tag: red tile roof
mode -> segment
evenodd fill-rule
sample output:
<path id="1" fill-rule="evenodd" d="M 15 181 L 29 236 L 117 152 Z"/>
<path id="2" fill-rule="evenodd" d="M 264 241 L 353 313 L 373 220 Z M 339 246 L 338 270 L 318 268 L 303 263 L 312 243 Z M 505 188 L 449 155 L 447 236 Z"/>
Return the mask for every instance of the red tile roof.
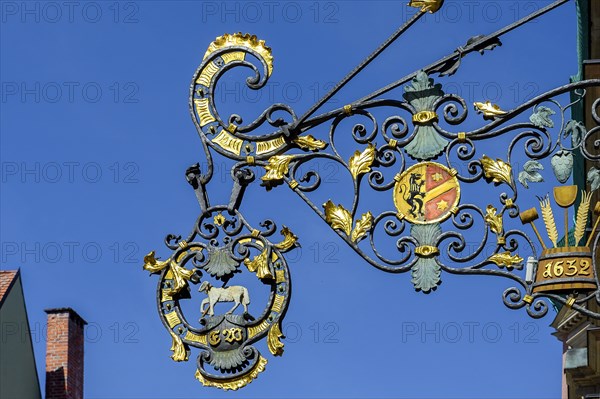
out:
<path id="1" fill-rule="evenodd" d="M 0 304 L 3 302 L 5 294 L 7 294 L 14 282 L 18 276 L 19 272 L 18 270 L 0 270 Z"/>

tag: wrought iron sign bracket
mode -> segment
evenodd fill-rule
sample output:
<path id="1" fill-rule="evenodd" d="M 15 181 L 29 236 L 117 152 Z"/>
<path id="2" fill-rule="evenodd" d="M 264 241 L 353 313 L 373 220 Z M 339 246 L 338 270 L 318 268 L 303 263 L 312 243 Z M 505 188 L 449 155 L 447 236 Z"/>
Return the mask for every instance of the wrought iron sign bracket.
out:
<path id="1" fill-rule="evenodd" d="M 252 345 L 264 338 L 272 355 L 281 356 L 284 348 L 280 326 L 291 296 L 291 277 L 283 254 L 297 246 L 297 237 L 283 225 L 279 239 L 271 239 L 278 230 L 274 222 L 267 219 L 257 227 L 251 226 L 239 211 L 246 187 L 258 180 L 267 190 L 285 184 L 299 196 L 352 248 L 370 265 L 389 273 L 411 273 L 414 289 L 429 294 L 437 289 L 443 273 L 496 276 L 510 279 L 516 284 L 503 292 L 503 302 L 511 309 L 525 309 L 532 318 L 546 316 L 549 300 L 600 320 L 600 315 L 587 305 L 600 305 L 598 269 L 600 202 L 593 202 L 593 194 L 600 186 L 600 99 L 588 99 L 589 88 L 600 87 L 600 80 L 582 81 L 556 88 L 507 111 L 484 99 L 473 104 L 479 128 L 469 131 L 461 127 L 470 115 L 466 101 L 457 95 L 444 93 L 443 86 L 432 78 L 454 75 L 469 54 L 476 52 L 484 54 L 500 45 L 501 36 L 569 1 L 559 0 L 492 34 L 476 36 L 445 57 L 343 107 L 314 116 L 318 110 L 422 16 L 439 10 L 444 0 L 410 0 L 410 5 L 419 11 L 300 118 L 287 104 L 274 104 L 248 125 L 236 114 L 224 118 L 215 107 L 216 82 L 229 70 L 240 66 L 252 71 L 245 84 L 252 90 L 263 89 L 273 72 L 273 55 L 266 43 L 249 34 L 225 34 L 211 43 L 191 81 L 189 105 L 191 116 L 201 139 L 208 166 L 204 172 L 197 163 L 186 170 L 186 179 L 195 192 L 201 212 L 187 237 L 168 235 L 165 242 L 172 254 L 162 262 L 151 252 L 144 258 L 144 269 L 159 276 L 156 302 L 161 320 L 172 338 L 173 361 L 188 361 L 191 347 L 199 348 L 196 377 L 203 385 L 235 390 L 248 384 L 263 371 L 268 360 Z M 334 197 L 321 206 L 310 199 L 324 182 L 314 169 L 302 174 L 300 167 L 324 160 L 337 162 L 348 175 L 353 196 L 351 203 L 341 203 Z M 211 206 L 206 189 L 213 175 L 213 152 L 237 162 L 231 170 L 232 190 L 229 204 Z M 519 192 L 532 199 L 530 187 L 541 181 L 546 170 L 551 170 L 559 183 L 551 195 L 538 196 L 540 208 L 520 209 Z M 270 292 L 260 314 L 252 314 L 248 307 L 254 291 L 246 286 L 229 284 L 243 271 Z M 593 163 L 587 173 L 588 188 L 565 184 L 571 177 L 576 156 Z M 465 186 L 496 186 L 502 191 L 497 197 L 492 193 L 483 204 L 465 196 Z M 378 213 L 361 200 L 361 192 L 368 190 L 387 194 L 382 201 L 388 209 Z M 510 141 L 504 154 L 478 153 L 478 145 L 501 137 Z M 569 117 L 572 108 L 590 104 L 594 128 Z M 353 153 L 343 154 L 335 142 L 337 130 L 344 130 L 356 145 Z M 180 302 L 200 296 L 200 315 L 185 315 Z M 481 240 L 474 250 L 466 246 L 466 232 L 476 231 Z M 384 94 L 403 86 L 403 98 L 382 98 Z M 219 313 L 220 301 L 233 303 L 227 313 Z M 559 206 L 564 214 L 562 225 L 553 215 Z M 328 134 L 309 133 L 328 124 Z M 540 213 L 547 238 L 538 229 Z M 561 98 L 570 93 L 572 99 L 563 106 Z M 349 130 L 345 124 L 359 117 Z"/>

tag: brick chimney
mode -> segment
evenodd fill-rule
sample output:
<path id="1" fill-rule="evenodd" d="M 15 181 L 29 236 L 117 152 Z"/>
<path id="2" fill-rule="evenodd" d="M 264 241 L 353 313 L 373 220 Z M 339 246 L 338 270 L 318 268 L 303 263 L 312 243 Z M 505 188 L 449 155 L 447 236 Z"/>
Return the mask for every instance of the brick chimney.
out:
<path id="1" fill-rule="evenodd" d="M 84 327 L 87 323 L 72 308 L 45 309 L 47 316 L 47 340 L 46 363 L 46 399 L 83 399 L 84 355 Z"/>

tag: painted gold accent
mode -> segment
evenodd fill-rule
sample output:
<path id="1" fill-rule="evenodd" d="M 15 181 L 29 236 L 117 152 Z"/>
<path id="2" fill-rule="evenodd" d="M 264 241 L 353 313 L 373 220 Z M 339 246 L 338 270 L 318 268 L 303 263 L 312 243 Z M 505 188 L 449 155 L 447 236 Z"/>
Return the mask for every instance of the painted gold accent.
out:
<path id="1" fill-rule="evenodd" d="M 412 116 L 413 125 L 414 124 L 418 124 L 416 125 L 432 123 L 438 121 L 438 116 L 436 112 L 432 111 L 420 111 Z"/>
<path id="2" fill-rule="evenodd" d="M 299 183 L 295 180 L 291 180 L 289 183 L 289 185 L 292 190 L 296 188 L 297 186 L 298 188 Z"/>
<path id="3" fill-rule="evenodd" d="M 255 165 L 255 160 L 254 156 L 247 156 L 246 158 L 246 162 L 251 166 Z"/>
<path id="4" fill-rule="evenodd" d="M 170 295 L 174 295 L 180 292 L 183 288 L 187 286 L 187 281 L 189 281 L 194 273 L 194 270 L 188 270 L 180 266 L 170 258 L 162 262 L 155 258 L 155 252 L 152 251 L 144 257 L 144 269 L 152 273 L 156 273 L 168 267 L 173 279 L 174 283 L 173 287 L 166 292 Z"/>
<path id="5" fill-rule="evenodd" d="M 512 184 L 512 170 L 511 166 L 500 159 L 494 160 L 487 156 L 485 154 L 481 160 L 483 168 L 485 177 L 492 180 L 495 183 L 500 183 L 504 182 L 510 185 Z"/>
<path id="6" fill-rule="evenodd" d="M 574 247 L 570 247 L 550 248 L 543 250 L 540 256 L 533 286 L 533 292 L 556 292 L 563 293 L 566 291 L 577 291 L 581 293 L 588 290 L 597 290 L 596 277 L 596 271 L 590 248 L 580 246 Z"/>
<path id="7" fill-rule="evenodd" d="M 201 335 L 196 334 L 188 330 L 184 338 L 186 340 L 199 343 L 205 345 L 207 345 L 207 337 L 205 334 Z"/>
<path id="8" fill-rule="evenodd" d="M 399 221 L 401 221 L 405 219 L 405 215 L 403 213 L 399 212 L 398 213 L 397 211 L 396 216 Z"/>
<path id="9" fill-rule="evenodd" d="M 256 273 L 257 277 L 261 279 L 273 279 L 273 276 L 270 271 L 267 260 L 267 249 L 264 249 L 260 254 L 254 257 L 252 261 L 248 258 L 244 259 L 244 263 L 250 272 Z"/>
<path id="10" fill-rule="evenodd" d="M 189 359 L 189 352 L 186 346 L 182 341 L 180 336 L 176 335 L 173 331 L 169 330 L 172 338 L 172 345 L 170 349 L 173 353 L 171 356 L 172 359 L 177 362 L 186 361 Z"/>
<path id="11" fill-rule="evenodd" d="M 219 212 L 213 219 L 214 224 L 218 226 L 222 226 L 225 222 L 226 220 L 224 216 Z"/>
<path id="12" fill-rule="evenodd" d="M 267 361 L 265 358 L 259 355 L 260 356 L 255 366 L 247 373 L 239 377 L 231 379 L 214 379 L 202 376 L 202 374 L 197 370 L 195 374 L 196 379 L 204 386 L 209 387 L 214 387 L 226 390 L 237 390 L 247 385 L 257 378 L 258 374 L 264 371 Z"/>
<path id="13" fill-rule="evenodd" d="M 308 150 L 320 150 L 326 148 L 327 144 L 325 141 L 320 140 L 316 139 L 311 135 L 296 137 L 295 139 L 291 140 L 301 148 Z"/>
<path id="14" fill-rule="evenodd" d="M 260 235 L 260 231 L 256 229 L 253 229 L 251 233 L 251 236 L 255 238 L 256 238 Z"/>
<path id="15" fill-rule="evenodd" d="M 194 99 L 195 108 L 200 120 L 200 126 L 202 127 L 217 120 L 215 118 L 211 113 L 209 107 L 209 101 L 207 97 L 202 99 Z"/>
<path id="16" fill-rule="evenodd" d="M 230 124 L 227 128 L 228 131 L 233 134 L 236 132 L 237 128 L 237 126 L 233 124 Z"/>
<path id="17" fill-rule="evenodd" d="M 348 166 L 353 177 L 355 180 L 360 175 L 371 171 L 371 166 L 375 159 L 376 153 L 376 149 L 370 142 L 367 147 L 361 152 L 357 150 L 351 158 L 350 158 Z"/>
<path id="18" fill-rule="evenodd" d="M 557 247 L 558 238 L 558 234 L 556 225 L 551 205 L 550 204 L 550 200 L 548 196 L 540 199 L 540 203 L 542 215 L 548 236 L 554 247 Z"/>
<path id="19" fill-rule="evenodd" d="M 517 254 L 513 255 L 507 251 L 506 252 L 494 254 L 487 259 L 494 263 L 501 268 L 505 267 L 509 270 L 511 270 L 515 267 L 521 265 L 524 259 Z"/>
<path id="20" fill-rule="evenodd" d="M 567 301 L 566 302 L 566 306 L 568 306 L 569 308 L 573 308 L 572 307 L 575 303 L 576 299 L 573 297 L 569 297 Z"/>
<path id="21" fill-rule="evenodd" d="M 474 102 L 475 109 L 479 112 L 483 113 L 484 117 L 500 117 L 504 116 L 508 113 L 503 110 L 497 105 L 493 104 L 489 101 L 484 102 L 486 103 L 478 102 Z"/>
<path id="22" fill-rule="evenodd" d="M 426 12 L 433 13 L 439 10 L 443 3 L 443 0 L 410 0 L 408 6 L 412 7 L 419 8 L 421 12 Z"/>
<path id="23" fill-rule="evenodd" d="M 245 47 L 258 53 L 264 60 L 267 65 L 268 73 L 269 77 L 271 75 L 273 68 L 273 58 L 271 50 L 266 44 L 264 40 L 260 40 L 254 35 L 238 33 L 231 34 L 225 34 L 216 38 L 209 46 L 203 58 L 205 59 L 214 52 L 229 47 L 240 46 Z"/>
<path id="24" fill-rule="evenodd" d="M 249 339 L 254 337 L 258 335 L 264 331 L 269 327 L 269 323 L 265 320 L 263 320 L 259 325 L 248 327 L 248 337 Z"/>
<path id="25" fill-rule="evenodd" d="M 211 85 L 211 81 L 214 76 L 219 70 L 219 66 L 213 62 L 209 62 L 203 69 L 200 73 L 195 83 L 208 87 Z"/>
<path id="26" fill-rule="evenodd" d="M 512 208 L 514 207 L 514 203 L 512 199 L 511 198 L 507 198 L 505 202 L 505 206 L 508 208 Z"/>
<path id="27" fill-rule="evenodd" d="M 439 255 L 440 253 L 439 248 L 429 245 L 423 245 L 415 248 L 415 254 L 416 254 L 421 257 L 428 258 L 434 257 Z"/>
<path id="28" fill-rule="evenodd" d="M 352 105 L 350 104 L 346 105 L 343 108 L 344 113 L 348 116 L 351 116 L 352 114 Z"/>
<path id="29" fill-rule="evenodd" d="M 264 167 L 266 171 L 265 175 L 261 177 L 261 180 L 266 181 L 276 181 L 283 180 L 284 176 L 288 174 L 289 168 L 289 164 L 293 157 L 292 155 L 281 155 L 277 156 L 269 157 L 268 164 Z"/>
<path id="30" fill-rule="evenodd" d="M 458 214 L 459 210 L 460 209 L 456 206 L 454 207 L 450 210 L 450 213 L 454 215 Z"/>
<path id="31" fill-rule="evenodd" d="M 535 299 L 530 295 L 526 295 L 523 297 L 523 301 L 528 304 L 529 304 L 533 303 L 533 299 Z"/>
<path id="32" fill-rule="evenodd" d="M 280 330 L 279 323 L 274 323 L 271 327 L 268 333 L 267 342 L 268 348 L 271 353 L 275 356 L 282 356 L 284 349 L 284 345 L 280 340 L 283 336 Z"/>
<path id="33" fill-rule="evenodd" d="M 350 236 L 352 229 L 352 217 L 349 211 L 346 210 L 343 206 L 339 204 L 336 207 L 330 199 L 324 204 L 325 218 L 326 222 L 334 229 L 338 229 L 344 232 L 348 236 Z"/>
<path id="34" fill-rule="evenodd" d="M 277 294 L 274 299 L 273 305 L 271 309 L 275 312 L 280 313 L 283 308 L 285 297 Z"/>
<path id="35" fill-rule="evenodd" d="M 466 133 L 464 132 L 459 132 L 457 136 L 458 141 L 461 142 L 466 142 Z"/>
<path id="36" fill-rule="evenodd" d="M 458 175 L 458 171 L 454 168 L 451 168 L 449 172 L 451 176 L 455 177 L 456 176 Z"/>
<path id="37" fill-rule="evenodd" d="M 245 58 L 246 53 L 239 51 L 241 52 L 232 52 L 223 54 L 221 57 L 222 58 L 224 63 L 227 64 L 234 61 L 243 61 Z"/>
<path id="38" fill-rule="evenodd" d="M 575 245 L 579 245 L 585 234 L 585 229 L 587 225 L 592 195 L 592 193 L 587 193 L 582 189 L 582 198 L 578 208 L 577 213 L 575 225 L 575 231 L 574 235 L 575 239 Z"/>
<path id="39" fill-rule="evenodd" d="M 568 208 L 572 206 L 575 203 L 577 195 L 577 186 L 573 185 L 569 186 L 562 186 L 554 187 L 554 198 L 557 204 L 564 209 L 564 228 L 565 246 L 568 246 L 569 228 L 569 221 Z"/>
<path id="40" fill-rule="evenodd" d="M 185 249 L 187 246 L 188 245 L 186 241 L 184 240 L 183 240 L 179 242 L 178 245 L 181 249 Z"/>
<path id="41" fill-rule="evenodd" d="M 161 302 L 165 302 L 170 301 L 174 298 L 169 294 L 169 290 L 167 290 L 163 289 L 162 291 L 161 289 Z"/>
<path id="42" fill-rule="evenodd" d="M 164 315 L 166 320 L 167 320 L 168 326 L 172 328 L 179 324 L 181 324 L 181 321 L 177 313 L 178 312 L 173 311 Z"/>
<path id="43" fill-rule="evenodd" d="M 280 269 L 275 271 L 276 273 L 276 282 L 277 284 L 286 281 L 285 274 L 284 270 Z"/>
<path id="44" fill-rule="evenodd" d="M 399 173 L 394 176 L 394 180 L 397 182 L 400 182 L 402 179 L 403 175 Z"/>
<path id="45" fill-rule="evenodd" d="M 360 219 L 356 220 L 354 229 L 352 230 L 350 238 L 353 242 L 357 242 L 366 236 L 367 232 L 371 229 L 373 220 L 373 216 L 370 211 L 363 214 Z"/>
<path id="46" fill-rule="evenodd" d="M 225 130 L 221 130 L 218 135 L 214 138 L 212 140 L 213 143 L 216 144 L 224 150 L 231 153 L 239 156 L 240 154 L 243 143 L 243 140 L 239 139 L 235 137 Z"/>
<path id="47" fill-rule="evenodd" d="M 284 240 L 279 243 L 274 245 L 275 247 L 283 252 L 285 252 L 289 250 L 294 247 L 298 239 L 288 227 L 284 226 L 280 232 L 284 237 Z"/>
<path id="48" fill-rule="evenodd" d="M 258 142 L 256 144 L 257 149 L 256 152 L 257 155 L 261 155 L 267 153 L 277 150 L 281 148 L 285 145 L 285 140 L 282 136 L 270 140 Z"/>
<path id="49" fill-rule="evenodd" d="M 395 149 L 396 148 L 398 143 L 396 139 L 390 139 L 388 144 L 391 148 Z"/>

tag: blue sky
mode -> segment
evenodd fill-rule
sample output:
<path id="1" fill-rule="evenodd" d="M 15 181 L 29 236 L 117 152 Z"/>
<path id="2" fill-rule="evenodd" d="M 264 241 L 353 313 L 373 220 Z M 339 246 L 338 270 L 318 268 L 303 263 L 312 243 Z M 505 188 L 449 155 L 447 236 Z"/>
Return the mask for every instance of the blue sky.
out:
<path id="1" fill-rule="evenodd" d="M 254 223 L 268 217 L 293 229 L 303 247 L 288 255 L 294 291 L 283 331 L 289 336 L 283 358 L 272 358 L 264 345 L 258 347 L 269 359 L 266 372 L 241 392 L 227 393 L 201 386 L 194 378 L 196 351 L 187 363 L 173 363 L 169 357 L 170 338 L 157 317 L 154 296 L 156 280 L 141 269 L 143 255 L 153 249 L 164 258 L 170 256 L 162 242 L 166 233 L 187 234 L 198 215 L 198 203 L 183 174 L 188 165 L 204 161 L 200 142 L 187 110 L 189 81 L 211 40 L 225 32 L 250 32 L 265 40 L 273 50 L 275 65 L 270 85 L 259 94 L 245 89 L 241 73 L 234 72 L 223 82 L 222 107 L 251 118 L 273 102 L 287 102 L 300 114 L 373 49 L 414 12 L 399 1 L 190 2 L 167 1 L 46 3 L 2 1 L 0 40 L 2 190 L 0 220 L 3 269 L 21 268 L 39 373 L 43 384 L 45 308 L 70 306 L 86 318 L 85 395 L 89 398 L 196 398 L 200 397 L 387 398 L 555 398 L 560 396 L 562 344 L 551 335 L 552 310 L 541 320 L 530 319 L 524 310 L 511 311 L 502 304 L 502 292 L 513 284 L 500 278 L 443 275 L 443 284 L 431 295 L 413 292 L 409 274 L 390 276 L 367 265 L 289 190 L 282 186 L 268 193 L 256 183 L 249 188 L 241 210 Z M 440 79 L 447 91 L 462 95 L 468 103 L 490 99 L 507 110 L 536 95 L 564 84 L 577 72 L 575 4 L 570 3 L 502 39 L 504 45 L 485 55 L 474 54 L 465 59 L 457 75 Z M 416 24 L 328 105 L 341 106 L 447 54 L 474 35 L 491 32 L 549 3 L 545 1 L 447 1 L 442 11 Z M 231 187 L 226 160 L 216 157 L 216 173 L 209 190 L 212 204 L 227 203 Z M 321 189 L 326 197 L 333 197 L 342 178 L 330 164 L 322 167 L 331 176 L 333 190 Z M 502 138 L 486 149 L 502 149 L 508 144 Z M 485 203 L 476 190 L 471 195 Z M 398 89 L 388 97 L 401 97 Z"/>

